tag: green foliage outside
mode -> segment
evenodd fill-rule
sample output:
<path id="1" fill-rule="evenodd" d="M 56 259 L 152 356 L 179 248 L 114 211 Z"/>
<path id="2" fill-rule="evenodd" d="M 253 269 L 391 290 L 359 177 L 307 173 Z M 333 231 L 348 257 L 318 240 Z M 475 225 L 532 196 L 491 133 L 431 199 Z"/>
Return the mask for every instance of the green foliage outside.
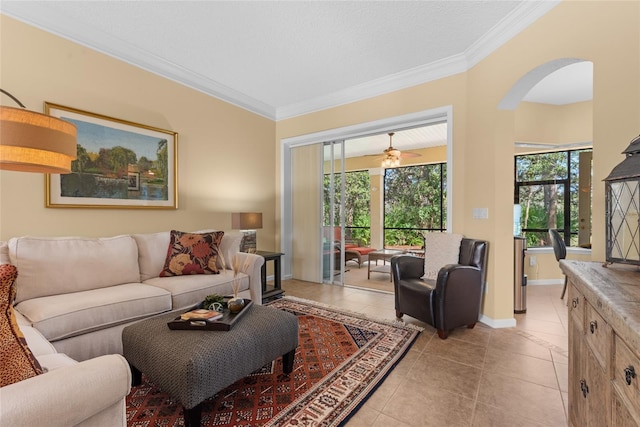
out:
<path id="1" fill-rule="evenodd" d="M 414 246 L 421 247 L 423 243 L 423 233 L 432 230 L 446 230 L 446 163 L 428 165 L 412 166 L 389 169 L 385 171 L 385 212 L 384 216 L 385 238 L 385 246 Z"/>
<path id="2" fill-rule="evenodd" d="M 354 171 L 345 173 L 345 207 L 344 211 L 345 219 L 345 223 L 348 228 L 348 238 L 358 242 L 364 246 L 370 245 L 370 180 L 368 171 Z M 330 225 L 331 221 L 330 212 L 330 201 L 329 194 L 330 174 L 324 174 L 324 201 L 323 205 L 324 213 L 324 225 Z M 334 203 L 334 220 L 333 225 L 337 227 L 340 223 L 340 197 L 341 183 L 339 179 L 340 174 L 334 174 L 335 180 L 334 185 L 336 189 Z"/>
<path id="3" fill-rule="evenodd" d="M 385 230 L 384 243 L 386 247 L 405 245 L 419 247 L 423 246 L 423 231 L 446 229 L 446 187 L 446 163 L 429 165 L 413 166 L 387 169 L 385 175 L 385 201 L 384 224 Z M 370 181 L 368 171 L 355 171 L 345 173 L 345 194 L 344 213 L 347 230 L 347 238 L 351 238 L 366 246 L 370 244 Z M 326 174 L 324 178 L 324 226 L 331 224 L 329 192 L 330 175 Z M 336 173 L 334 185 L 336 189 L 334 204 L 335 208 L 333 225 L 338 226 L 340 222 L 340 194 L 341 184 L 339 180 L 340 175 Z"/>
<path id="4" fill-rule="evenodd" d="M 527 241 L 527 247 L 550 246 L 547 229 L 554 228 L 564 230 L 565 226 L 564 216 L 565 210 L 569 210 L 570 220 L 569 226 L 572 234 L 571 245 L 576 245 L 579 219 L 578 205 L 579 201 L 579 151 L 564 151 L 557 152 L 516 156 L 516 182 L 527 182 L 519 187 L 516 202 L 520 204 L 522 209 L 521 224 L 523 235 Z M 564 196 L 567 190 L 569 194 L 569 204 L 565 207 Z"/>

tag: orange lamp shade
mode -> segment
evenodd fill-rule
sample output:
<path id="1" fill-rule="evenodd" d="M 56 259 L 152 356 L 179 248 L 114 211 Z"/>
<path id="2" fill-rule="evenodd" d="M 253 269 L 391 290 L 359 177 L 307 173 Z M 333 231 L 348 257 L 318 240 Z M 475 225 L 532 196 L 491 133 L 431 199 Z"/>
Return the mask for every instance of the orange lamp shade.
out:
<path id="1" fill-rule="evenodd" d="M 0 106 L 0 169 L 17 171 L 61 174 L 71 172 L 71 162 L 77 157 L 77 130 L 75 125 L 66 121 L 50 116 L 22 109 Z"/>

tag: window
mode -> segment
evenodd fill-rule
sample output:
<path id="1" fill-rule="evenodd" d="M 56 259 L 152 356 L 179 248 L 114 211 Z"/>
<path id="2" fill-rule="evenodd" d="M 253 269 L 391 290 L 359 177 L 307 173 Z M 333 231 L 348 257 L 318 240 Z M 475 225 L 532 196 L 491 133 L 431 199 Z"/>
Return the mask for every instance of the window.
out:
<path id="1" fill-rule="evenodd" d="M 586 150 L 575 150 L 515 156 L 515 203 L 520 205 L 522 234 L 526 239 L 528 247 L 549 246 L 548 229 L 557 228 L 568 246 L 586 246 L 585 242 L 590 241 L 591 208 L 590 204 L 591 188 L 591 149 Z M 580 177 L 581 172 L 590 176 Z"/>
<path id="2" fill-rule="evenodd" d="M 423 238 L 424 231 L 446 231 L 446 162 L 427 165 L 411 166 L 386 169 L 384 180 L 384 247 L 391 247 L 406 246 L 411 247 L 422 247 L 424 243 Z"/>

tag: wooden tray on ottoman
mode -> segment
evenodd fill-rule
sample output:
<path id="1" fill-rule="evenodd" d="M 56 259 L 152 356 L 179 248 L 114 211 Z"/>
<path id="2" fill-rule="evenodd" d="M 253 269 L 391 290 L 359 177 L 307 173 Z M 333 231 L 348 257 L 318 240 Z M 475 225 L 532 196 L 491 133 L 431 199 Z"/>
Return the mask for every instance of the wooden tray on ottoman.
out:
<path id="1" fill-rule="evenodd" d="M 183 320 L 179 316 L 175 319 L 167 323 L 168 327 L 173 330 L 200 330 L 223 331 L 229 331 L 233 326 L 235 322 L 245 314 L 253 303 L 253 301 L 248 299 L 244 299 L 245 304 L 241 311 L 237 313 L 231 313 L 226 307 L 222 312 L 224 317 L 213 321 L 205 321 Z"/>

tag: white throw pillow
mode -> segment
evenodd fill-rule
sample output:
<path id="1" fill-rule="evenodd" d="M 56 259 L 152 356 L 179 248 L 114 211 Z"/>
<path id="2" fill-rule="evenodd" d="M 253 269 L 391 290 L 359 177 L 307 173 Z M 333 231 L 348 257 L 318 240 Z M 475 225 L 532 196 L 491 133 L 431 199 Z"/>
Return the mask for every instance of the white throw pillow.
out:
<path id="1" fill-rule="evenodd" d="M 463 236 L 458 234 L 435 232 L 425 234 L 425 261 L 424 265 L 425 269 L 422 279 L 436 280 L 439 270 L 447 264 L 457 264 L 459 260 L 460 246 Z"/>

